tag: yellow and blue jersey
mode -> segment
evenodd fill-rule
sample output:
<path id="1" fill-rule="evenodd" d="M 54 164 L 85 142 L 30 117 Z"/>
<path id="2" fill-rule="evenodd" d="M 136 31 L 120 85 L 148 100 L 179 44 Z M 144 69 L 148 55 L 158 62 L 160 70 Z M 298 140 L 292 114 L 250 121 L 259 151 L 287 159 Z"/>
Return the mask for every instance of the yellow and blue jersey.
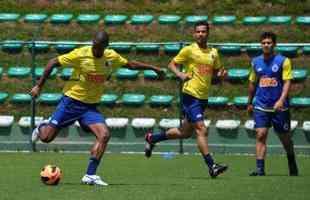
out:
<path id="1" fill-rule="evenodd" d="M 265 110 L 272 110 L 274 105 L 280 97 L 282 93 L 284 82 L 285 80 L 289 80 L 293 78 L 292 74 L 291 63 L 289 59 L 279 54 L 278 54 L 265 61 L 263 55 L 256 57 L 252 60 L 252 69 L 249 77 L 249 81 L 256 83 L 256 89 L 254 105 L 255 108 Z M 288 99 L 286 99 L 284 103 L 284 108 L 287 109 L 289 105 Z"/>
<path id="2" fill-rule="evenodd" d="M 183 85 L 182 92 L 183 92 L 199 99 L 208 99 L 208 93 L 211 83 L 214 68 L 215 69 L 220 69 L 221 65 L 217 49 L 213 48 L 209 48 L 203 49 L 199 47 L 197 43 L 192 43 L 192 44 L 183 48 L 173 60 L 176 64 L 182 64 L 184 67 L 185 73 L 189 74 L 190 80 L 186 81 Z"/>
<path id="3" fill-rule="evenodd" d="M 62 55 L 58 57 L 59 63 L 63 66 L 68 66 L 73 67 L 73 71 L 71 77 L 66 83 L 63 90 L 64 95 L 65 95 L 79 101 L 92 104 L 95 103 L 99 103 L 102 95 L 104 91 L 104 84 L 107 79 L 116 68 L 127 64 L 128 61 L 122 57 L 113 50 L 109 49 L 105 49 L 102 57 L 98 58 L 94 57 L 92 51 L 92 46 L 85 46 L 74 50 L 67 54 Z"/>

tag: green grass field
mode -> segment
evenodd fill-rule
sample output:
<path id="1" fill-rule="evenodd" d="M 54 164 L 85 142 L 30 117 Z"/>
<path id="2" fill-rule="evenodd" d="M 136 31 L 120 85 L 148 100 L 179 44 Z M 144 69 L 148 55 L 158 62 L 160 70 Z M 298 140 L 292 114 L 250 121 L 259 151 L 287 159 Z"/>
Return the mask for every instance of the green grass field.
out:
<path id="1" fill-rule="evenodd" d="M 254 166 L 255 160 L 253 156 L 219 155 L 215 156 L 218 161 L 227 163 L 230 167 L 229 171 L 216 179 L 210 178 L 206 167 L 199 156 L 190 155 L 176 156 L 167 160 L 158 154 L 149 160 L 145 159 L 142 154 L 131 155 L 125 154 L 106 154 L 98 174 L 104 177 L 110 185 L 102 188 L 79 184 L 87 166 L 88 154 L 32 153 L 0 153 L 0 196 L 0 200 L 29 199 L 33 200 L 40 199 L 55 199 L 69 200 L 104 199 L 114 200 L 131 199 L 137 200 L 142 199 L 182 199 L 186 200 L 209 199 L 275 199 L 284 200 L 309 199 L 310 193 L 310 160 L 308 156 L 298 156 L 300 171 L 300 177 L 287 177 L 287 165 L 285 156 L 272 156 L 268 157 L 266 168 L 268 175 L 264 177 L 249 177 L 248 172 Z M 39 175 L 41 167 L 49 163 L 59 165 L 65 174 L 59 186 L 46 186 L 41 183 Z"/>

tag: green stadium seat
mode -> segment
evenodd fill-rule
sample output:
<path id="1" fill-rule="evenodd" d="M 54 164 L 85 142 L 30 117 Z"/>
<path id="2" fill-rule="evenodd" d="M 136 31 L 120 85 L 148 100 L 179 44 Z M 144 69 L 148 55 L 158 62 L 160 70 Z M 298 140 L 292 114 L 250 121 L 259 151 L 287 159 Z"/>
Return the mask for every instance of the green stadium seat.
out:
<path id="1" fill-rule="evenodd" d="M 100 15 L 94 14 L 80 14 L 76 19 L 77 23 L 82 24 L 91 24 L 98 23 L 100 19 Z"/>
<path id="2" fill-rule="evenodd" d="M 78 45 L 77 45 L 75 41 L 57 41 L 59 42 L 56 42 L 60 44 L 56 44 L 54 47 L 57 52 L 57 53 L 62 54 L 68 53 L 69 52 L 76 48 L 77 48 Z"/>
<path id="3" fill-rule="evenodd" d="M 310 46 L 304 46 L 303 49 L 303 54 L 306 55 L 310 55 Z"/>
<path id="4" fill-rule="evenodd" d="M 307 70 L 305 69 L 294 69 L 292 70 L 293 74 L 293 80 L 296 81 L 303 81 L 307 79 Z"/>
<path id="5" fill-rule="evenodd" d="M 212 107 L 223 106 L 227 105 L 229 99 L 227 97 L 219 96 L 215 97 L 215 96 L 213 97 L 209 97 L 208 100 L 208 106 Z"/>
<path id="6" fill-rule="evenodd" d="M 35 52 L 37 54 L 47 53 L 48 52 L 50 47 L 49 48 L 49 44 L 47 44 L 42 41 L 36 41 L 33 47 L 33 44 L 30 44 L 28 46 L 29 51 L 32 52 L 32 48 L 34 47 L 34 53 Z"/>
<path id="7" fill-rule="evenodd" d="M 45 69 L 44 67 L 36 67 L 35 70 L 35 74 L 36 78 L 40 78 L 43 74 Z M 53 68 L 53 69 L 49 77 L 49 78 L 54 79 L 56 76 L 57 72 L 57 68 Z"/>
<path id="8" fill-rule="evenodd" d="M 173 98 L 173 96 L 169 95 L 154 95 L 150 97 L 150 102 L 149 100 L 150 105 L 154 107 L 159 106 L 171 106 Z"/>
<path id="9" fill-rule="evenodd" d="M 161 119 L 159 123 L 159 127 L 163 130 L 167 130 L 171 128 L 176 128 L 180 127 L 180 119 L 174 118 L 164 118 L 162 119 Z"/>
<path id="10" fill-rule="evenodd" d="M 233 69 L 228 69 L 228 79 L 231 81 L 243 81 L 247 80 L 250 72 L 249 69 L 243 69 L 235 68 L 231 68 Z"/>
<path id="11" fill-rule="evenodd" d="M 130 94 L 126 93 L 128 94 L 124 94 L 121 99 L 122 104 L 126 106 L 141 106 L 143 105 L 145 100 L 145 96 L 141 94 Z"/>
<path id="12" fill-rule="evenodd" d="M 131 51 L 132 47 L 131 43 L 125 42 L 115 42 L 111 44 L 110 45 L 109 47 L 114 50 L 121 53 L 129 53 Z"/>
<path id="13" fill-rule="evenodd" d="M 50 18 L 50 23 L 55 24 L 68 24 L 72 21 L 73 17 L 73 15 L 71 14 L 53 14 Z"/>
<path id="14" fill-rule="evenodd" d="M 219 47 L 219 52 L 224 55 L 233 56 L 240 55 L 241 53 L 241 47 L 239 46 L 234 46 L 227 45 Z"/>
<path id="15" fill-rule="evenodd" d="M 105 94 L 101 96 L 100 104 L 102 105 L 109 106 L 113 106 L 115 105 L 118 98 L 118 95 L 112 94 Z"/>
<path id="16" fill-rule="evenodd" d="M 133 25 L 147 25 L 151 23 L 152 23 L 152 22 L 154 18 L 152 15 L 133 15 L 130 20 L 130 23 Z"/>
<path id="17" fill-rule="evenodd" d="M 31 72 L 31 68 L 27 67 L 10 67 L 8 70 L 8 77 L 23 78 L 25 78 L 29 76 Z"/>
<path id="18" fill-rule="evenodd" d="M 310 16 L 298 16 L 296 19 L 296 24 L 301 25 L 310 25 Z"/>
<path id="19" fill-rule="evenodd" d="M 30 94 L 26 93 L 15 93 L 11 98 L 11 102 L 14 104 L 30 104 L 32 97 L 31 98 Z"/>
<path id="20" fill-rule="evenodd" d="M 1 47 L 2 51 L 10 54 L 16 54 L 21 53 L 23 49 L 23 45 L 22 41 L 18 40 L 6 40 Z"/>
<path id="21" fill-rule="evenodd" d="M 153 131 L 156 121 L 154 118 L 133 118 L 131 124 L 132 127 L 135 135 L 137 137 L 142 137 L 148 132 L 153 132 Z"/>
<path id="22" fill-rule="evenodd" d="M 229 120 L 218 120 L 216 123 L 216 129 L 221 136 L 231 138 L 236 138 L 237 136 L 239 127 L 241 123 L 240 120 L 231 120 L 227 119 Z"/>
<path id="23" fill-rule="evenodd" d="M 138 43 L 136 46 L 136 50 L 137 52 L 146 53 L 158 53 L 160 48 L 160 45 L 159 44 L 145 43 Z"/>
<path id="24" fill-rule="evenodd" d="M 121 25 L 125 24 L 128 18 L 126 15 L 106 15 L 104 18 L 104 23 L 107 25 Z"/>
<path id="25" fill-rule="evenodd" d="M 139 72 L 138 70 L 133 70 L 125 68 L 119 68 L 116 72 L 116 78 L 119 79 L 123 80 L 124 79 L 132 80 L 137 79 Z"/>
<path id="26" fill-rule="evenodd" d="M 291 16 L 269 16 L 268 21 L 267 19 L 267 23 L 274 25 L 286 25 L 291 24 L 292 18 Z"/>
<path id="27" fill-rule="evenodd" d="M 193 25 L 197 23 L 198 22 L 202 21 L 206 21 L 208 20 L 208 16 L 203 15 L 199 16 L 201 15 L 193 15 L 191 16 L 187 16 L 185 19 L 185 23 L 189 25 Z"/>
<path id="28" fill-rule="evenodd" d="M 158 23 L 162 25 L 175 25 L 179 24 L 179 23 L 181 19 L 181 17 L 177 15 L 162 15 L 158 17 Z"/>
<path id="29" fill-rule="evenodd" d="M 44 104 L 49 105 L 55 105 L 59 103 L 63 95 L 60 93 L 42 93 L 39 97 L 39 101 Z"/>
<path id="30" fill-rule="evenodd" d="M 65 67 L 67 68 L 63 68 L 61 73 L 60 76 L 63 80 L 68 80 L 72 74 L 73 70 L 73 68 Z"/>
<path id="31" fill-rule="evenodd" d="M 3 72 L 3 68 L 1 66 L 0 68 L 0 80 L 2 78 Z"/>
<path id="32" fill-rule="evenodd" d="M 25 22 L 30 23 L 41 23 L 45 22 L 45 20 L 49 17 L 45 14 L 27 14 L 26 16 L 25 14 L 24 20 Z"/>
<path id="33" fill-rule="evenodd" d="M 276 49 L 277 52 L 282 54 L 282 55 L 286 56 L 290 58 L 294 58 L 298 56 L 297 55 L 298 48 L 293 46 L 277 46 Z"/>
<path id="34" fill-rule="evenodd" d="M 248 97 L 246 96 L 237 96 L 239 97 L 234 97 L 233 99 L 233 103 L 234 105 L 239 107 L 243 107 L 247 106 L 248 102 Z"/>
<path id="35" fill-rule="evenodd" d="M 14 121 L 14 116 L 8 115 L 0 115 L 0 135 L 10 135 Z"/>
<path id="36" fill-rule="evenodd" d="M 302 128 L 304 132 L 309 133 L 310 133 L 310 121 L 304 121 L 303 124 Z"/>
<path id="37" fill-rule="evenodd" d="M 152 80 L 158 79 L 158 74 L 153 70 L 144 70 L 143 73 L 145 79 Z"/>
<path id="38" fill-rule="evenodd" d="M 170 44 L 164 44 L 164 52 L 167 54 L 176 54 L 180 51 L 181 47 L 181 44 L 177 43 L 172 43 Z"/>
<path id="39" fill-rule="evenodd" d="M 245 49 L 248 55 L 248 56 L 253 57 L 261 55 L 263 52 L 262 53 L 262 48 L 259 46 L 254 46 L 250 45 L 252 46 L 246 46 Z"/>
<path id="40" fill-rule="evenodd" d="M 245 25 L 261 25 L 265 23 L 267 19 L 267 17 L 265 16 L 246 16 L 248 17 L 244 17 L 242 23 Z"/>
<path id="41" fill-rule="evenodd" d="M 293 107 L 310 107 L 310 98 L 308 97 L 294 97 L 290 99 L 290 105 Z"/>
<path id="42" fill-rule="evenodd" d="M 216 25 L 230 25 L 234 24 L 236 20 L 236 16 L 214 16 L 212 20 L 212 23 Z"/>
<path id="43" fill-rule="evenodd" d="M 21 14 L 13 13 L 0 13 L 0 22 L 15 22 L 19 19 L 20 15 Z"/>
<path id="44" fill-rule="evenodd" d="M 18 122 L 18 126 L 20 127 L 22 133 L 26 135 L 27 135 L 31 134 L 32 130 L 31 129 L 31 117 L 29 116 L 23 116 L 23 118 L 22 116 Z M 35 120 L 35 126 L 38 126 L 44 119 L 44 118 L 40 116 L 36 116 L 34 122 Z"/>
<path id="45" fill-rule="evenodd" d="M 124 138 L 126 137 L 127 129 L 129 121 L 129 119 L 127 118 L 107 118 L 106 121 L 106 123 L 109 129 L 112 139 L 113 137 L 120 138 Z"/>
<path id="46" fill-rule="evenodd" d="M 8 97 L 8 93 L 4 92 L 0 92 L 0 104 L 3 104 Z"/>

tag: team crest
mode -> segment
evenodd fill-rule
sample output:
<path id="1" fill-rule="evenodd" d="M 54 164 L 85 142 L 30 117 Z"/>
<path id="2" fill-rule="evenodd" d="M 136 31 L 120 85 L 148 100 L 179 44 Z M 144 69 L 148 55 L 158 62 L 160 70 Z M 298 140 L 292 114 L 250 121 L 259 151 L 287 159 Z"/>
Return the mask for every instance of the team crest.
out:
<path id="1" fill-rule="evenodd" d="M 277 72 L 279 68 L 280 67 L 276 64 L 275 63 L 272 67 L 272 71 L 275 72 Z"/>

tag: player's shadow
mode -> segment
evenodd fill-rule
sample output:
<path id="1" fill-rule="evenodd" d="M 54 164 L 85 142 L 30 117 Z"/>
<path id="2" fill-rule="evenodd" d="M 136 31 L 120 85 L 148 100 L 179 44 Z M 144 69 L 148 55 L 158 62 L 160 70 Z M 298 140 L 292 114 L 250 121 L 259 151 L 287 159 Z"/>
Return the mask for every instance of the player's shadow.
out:
<path id="1" fill-rule="evenodd" d="M 112 183 L 108 185 L 113 186 L 162 186 L 166 185 L 173 186 L 178 186 L 183 184 L 171 183 L 138 183 L 140 184 L 136 183 Z"/>

